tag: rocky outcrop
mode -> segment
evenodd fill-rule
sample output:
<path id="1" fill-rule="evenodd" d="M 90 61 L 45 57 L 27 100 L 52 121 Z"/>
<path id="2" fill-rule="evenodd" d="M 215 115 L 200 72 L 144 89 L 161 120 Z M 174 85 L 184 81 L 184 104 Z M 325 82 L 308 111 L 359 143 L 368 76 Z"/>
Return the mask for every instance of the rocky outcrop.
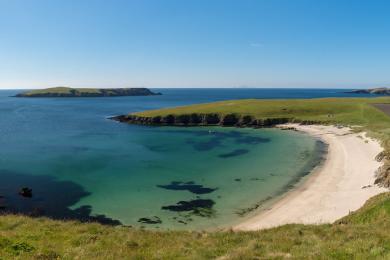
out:
<path id="1" fill-rule="evenodd" d="M 368 94 L 385 95 L 390 95 L 390 88 L 373 88 L 371 89 L 359 89 L 345 92 L 345 93 L 362 94 Z"/>
<path id="2" fill-rule="evenodd" d="M 32 197 L 32 189 L 27 187 L 22 187 L 24 188 L 21 188 L 18 194 L 23 197 L 30 198 Z"/>
<path id="3" fill-rule="evenodd" d="M 390 188 L 390 166 L 388 162 L 387 162 L 378 169 L 376 173 L 376 177 L 375 184 L 376 184 L 382 187 Z"/>
<path id="4" fill-rule="evenodd" d="M 121 122 L 133 124 L 150 125 L 179 126 L 223 126 L 246 127 L 271 127 L 280 124 L 289 123 L 314 124 L 319 122 L 308 120 L 297 120 L 293 118 L 273 118 L 257 119 L 250 115 L 228 114 L 222 115 L 214 113 L 201 114 L 193 113 L 191 114 L 185 114 L 175 115 L 171 114 L 163 116 L 148 117 L 135 115 L 123 115 L 112 117 L 111 119 Z"/>

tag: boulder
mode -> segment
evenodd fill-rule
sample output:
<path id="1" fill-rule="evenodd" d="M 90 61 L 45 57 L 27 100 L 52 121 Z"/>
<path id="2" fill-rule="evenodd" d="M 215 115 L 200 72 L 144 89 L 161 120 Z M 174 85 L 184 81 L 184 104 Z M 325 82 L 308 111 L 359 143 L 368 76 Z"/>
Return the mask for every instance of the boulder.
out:
<path id="1" fill-rule="evenodd" d="M 32 189 L 27 187 L 24 187 L 20 189 L 19 194 L 20 195 L 23 197 L 30 198 L 32 197 Z"/>

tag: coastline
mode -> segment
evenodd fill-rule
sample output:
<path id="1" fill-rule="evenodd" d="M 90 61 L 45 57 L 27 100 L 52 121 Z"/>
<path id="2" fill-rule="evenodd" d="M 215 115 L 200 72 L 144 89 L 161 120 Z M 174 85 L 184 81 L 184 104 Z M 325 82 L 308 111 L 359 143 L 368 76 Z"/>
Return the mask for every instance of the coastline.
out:
<path id="1" fill-rule="evenodd" d="M 334 126 L 286 124 L 278 127 L 293 127 L 314 137 L 319 138 L 329 146 L 325 161 L 311 173 L 303 183 L 281 197 L 266 209 L 234 226 L 233 230 L 249 231 L 270 228 L 286 224 L 314 224 L 331 223 L 353 211 L 358 209 L 371 197 L 389 190 L 374 185 L 376 170 L 383 164 L 375 160 L 375 156 L 383 150 L 378 141 L 366 137 L 364 133 L 352 133 L 349 128 L 338 128 Z"/>

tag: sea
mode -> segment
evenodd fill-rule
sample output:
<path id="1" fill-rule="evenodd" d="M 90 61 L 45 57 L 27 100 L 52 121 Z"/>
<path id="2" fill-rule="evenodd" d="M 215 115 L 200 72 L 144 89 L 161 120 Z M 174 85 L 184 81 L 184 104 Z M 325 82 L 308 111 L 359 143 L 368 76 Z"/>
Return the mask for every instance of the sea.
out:
<path id="1" fill-rule="evenodd" d="M 0 90 L 0 212 L 25 214 L 34 217 L 44 216 L 55 219 L 73 219 L 83 221 L 96 221 L 109 225 L 122 225 L 155 230 L 207 230 L 228 228 L 266 209 L 268 203 L 294 188 L 323 160 L 327 148 L 322 142 L 304 133 L 274 129 L 261 129 L 218 127 L 154 127 L 124 124 L 109 119 L 110 116 L 146 110 L 225 100 L 253 98 L 260 99 L 340 97 L 357 96 L 342 89 L 259 89 L 245 88 L 215 89 L 161 88 L 152 90 L 163 94 L 158 96 L 83 98 L 17 98 L 12 96 L 22 90 Z M 31 189 L 31 196 L 21 196 L 20 191 L 24 188 Z"/>

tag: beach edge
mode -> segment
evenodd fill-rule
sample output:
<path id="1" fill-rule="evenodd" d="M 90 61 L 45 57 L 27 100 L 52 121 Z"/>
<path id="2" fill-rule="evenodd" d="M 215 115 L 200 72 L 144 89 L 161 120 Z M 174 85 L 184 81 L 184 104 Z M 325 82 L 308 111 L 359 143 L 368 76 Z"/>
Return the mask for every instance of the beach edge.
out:
<path id="1" fill-rule="evenodd" d="M 374 185 L 376 172 L 382 164 L 374 159 L 383 149 L 378 140 L 366 137 L 365 132 L 353 133 L 349 127 L 338 127 L 330 125 L 304 125 L 288 123 L 276 126 L 283 128 L 294 128 L 299 131 L 304 132 L 320 140 L 328 145 L 328 151 L 321 167 L 315 167 L 303 182 L 292 190 L 287 192 L 267 208 L 239 223 L 231 228 L 236 231 L 250 231 L 270 228 L 288 224 L 317 224 L 332 223 L 337 220 L 360 208 L 370 198 L 380 193 L 388 191 L 388 189 Z"/>

